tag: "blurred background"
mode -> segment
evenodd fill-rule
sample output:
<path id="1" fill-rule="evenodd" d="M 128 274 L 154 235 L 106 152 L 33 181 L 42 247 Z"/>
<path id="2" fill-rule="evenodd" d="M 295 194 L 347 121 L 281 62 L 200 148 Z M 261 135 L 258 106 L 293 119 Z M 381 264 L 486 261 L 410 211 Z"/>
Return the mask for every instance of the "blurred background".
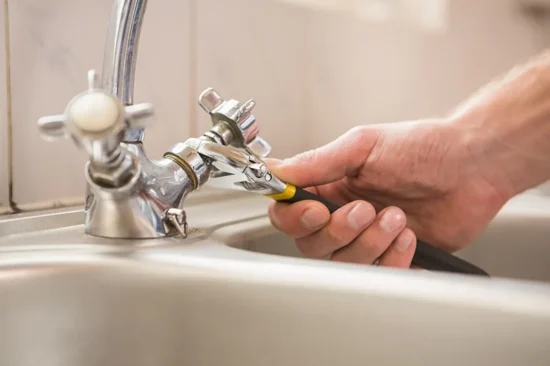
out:
<path id="1" fill-rule="evenodd" d="M 146 131 L 145 146 L 150 156 L 158 158 L 175 143 L 202 134 L 210 124 L 209 117 L 198 107 L 197 97 L 204 88 L 213 87 L 225 98 L 242 100 L 253 98 L 257 103 L 255 113 L 261 125 L 261 134 L 274 146 L 273 157 L 283 158 L 328 142 L 354 126 L 439 116 L 444 114 L 485 83 L 550 45 L 550 21 L 547 15 L 548 1 L 534 0 L 149 0 L 140 44 L 136 81 L 136 102 L 153 102 L 157 112 L 155 125 Z M 46 142 L 38 134 L 36 123 L 39 116 L 61 113 L 70 99 L 87 87 L 86 73 L 91 67 L 101 71 L 104 42 L 113 0 L 5 0 L 0 12 L 0 213 L 17 207 L 25 209 L 42 208 L 79 202 L 84 196 L 84 154 L 69 141 Z"/>

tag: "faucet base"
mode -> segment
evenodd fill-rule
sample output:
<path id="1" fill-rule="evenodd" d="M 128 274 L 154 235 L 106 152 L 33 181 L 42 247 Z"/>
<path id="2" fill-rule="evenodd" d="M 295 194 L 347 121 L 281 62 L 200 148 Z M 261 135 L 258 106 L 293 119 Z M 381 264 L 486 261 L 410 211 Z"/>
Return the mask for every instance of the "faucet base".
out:
<path id="1" fill-rule="evenodd" d="M 99 237 L 123 239 L 146 239 L 170 237 L 180 234 L 186 237 L 187 227 L 185 211 L 180 207 L 183 200 L 188 193 L 193 190 L 192 182 L 184 171 L 178 165 L 167 159 L 156 162 L 149 160 L 142 151 L 144 147 L 140 144 L 127 145 L 127 150 L 138 168 L 130 180 L 122 186 L 113 188 L 108 188 L 98 185 L 90 174 L 88 162 L 86 170 L 87 188 L 85 210 L 85 232 L 90 235 Z"/>
<path id="2" fill-rule="evenodd" d="M 164 210 L 151 204 L 151 200 L 137 195 L 121 200 L 114 200 L 98 199 L 90 194 L 87 201 L 91 201 L 90 205 L 87 204 L 85 210 L 85 233 L 92 236 L 116 239 L 149 239 L 171 237 L 180 234 L 180 230 L 173 226 L 167 214 L 168 209 Z M 184 222 L 180 222 L 182 227 L 187 224 Z M 183 210 L 179 211 L 184 214 Z"/>

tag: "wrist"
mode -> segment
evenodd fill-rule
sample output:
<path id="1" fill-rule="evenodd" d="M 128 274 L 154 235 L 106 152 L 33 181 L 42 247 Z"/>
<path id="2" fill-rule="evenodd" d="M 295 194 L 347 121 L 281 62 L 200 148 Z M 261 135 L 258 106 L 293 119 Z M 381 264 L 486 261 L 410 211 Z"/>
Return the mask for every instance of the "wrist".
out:
<path id="1" fill-rule="evenodd" d="M 481 173 L 487 176 L 493 185 L 507 196 L 512 196 L 534 187 L 550 179 L 550 51 L 534 58 L 525 65 L 515 68 L 503 77 L 494 81 L 479 91 L 458 109 L 450 118 L 452 124 L 461 130 L 464 142 L 474 159 L 478 159 Z"/>
<path id="2" fill-rule="evenodd" d="M 539 105 L 535 106 L 519 101 L 502 99 L 474 106 L 463 113 L 453 116 L 450 120 L 452 125 L 458 129 L 457 135 L 461 144 L 468 152 L 468 156 L 471 160 L 472 169 L 485 178 L 498 192 L 506 200 L 526 190 L 539 185 L 550 179 L 550 87 L 548 101 L 541 101 Z"/>

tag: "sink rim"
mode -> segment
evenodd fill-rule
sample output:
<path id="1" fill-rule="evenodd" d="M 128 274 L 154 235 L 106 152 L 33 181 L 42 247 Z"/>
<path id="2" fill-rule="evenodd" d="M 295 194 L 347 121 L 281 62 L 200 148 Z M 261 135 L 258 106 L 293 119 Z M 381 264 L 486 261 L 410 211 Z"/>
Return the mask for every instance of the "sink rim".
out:
<path id="1" fill-rule="evenodd" d="M 526 313 L 550 318 L 550 286 L 542 283 L 499 278 L 487 278 L 443 273 L 435 275 L 431 272 L 403 270 L 385 267 L 363 266 L 345 263 L 330 262 L 301 258 L 280 257 L 267 254 L 251 252 L 228 246 L 222 242 L 207 238 L 190 245 L 183 245 L 135 248 L 113 247 L 111 252 L 92 252 L 85 250 L 72 250 L 66 247 L 55 250 L 45 250 L 39 253 L 27 251 L 17 252 L 0 252 L 0 288 L 4 279 L 11 280 L 5 273 L 16 270 L 29 270 L 29 276 L 36 275 L 44 269 L 85 266 L 89 268 L 112 266 L 122 270 L 125 266 L 146 272 L 179 276 L 185 282 L 188 271 L 197 271 L 231 283 L 258 284 L 275 287 L 306 287 L 329 293 L 357 293 L 425 302 L 461 304 L 466 307 L 487 308 L 500 311 Z"/>
<path id="2" fill-rule="evenodd" d="M 464 275 L 405 270 L 273 255 L 245 250 L 246 243 L 278 232 L 270 223 L 265 209 L 268 201 L 249 194 L 231 194 L 214 202 L 206 203 L 198 200 L 186 208 L 203 216 L 221 206 L 233 208 L 243 216 L 233 224 L 222 213 L 217 220 L 198 220 L 199 228 L 185 240 L 173 238 L 142 240 L 118 240 L 92 237 L 83 233 L 83 224 L 73 220 L 81 220 L 82 209 L 64 209 L 46 213 L 40 212 L 22 215 L 9 219 L 0 219 L 0 225 L 20 220 L 26 227 L 37 220 L 45 223 L 39 230 L 7 236 L 0 238 L 0 272 L 18 266 L 62 265 L 63 259 L 66 265 L 77 265 L 74 259 L 79 258 L 86 264 L 92 259 L 103 261 L 121 260 L 134 265 L 159 266 L 158 271 L 166 270 L 184 273 L 186 269 L 193 268 L 219 273 L 239 281 L 261 281 L 265 283 L 292 286 L 316 286 L 327 291 L 365 291 L 391 296 L 413 297 L 425 301 L 449 301 L 501 308 L 522 309 L 548 315 L 550 307 L 550 284 L 537 281 L 496 277 L 486 278 Z M 54 218 L 63 216 L 76 225 L 44 229 Z M 64 235 L 68 238 L 63 244 L 55 244 Z M 513 212 L 509 210 L 501 215 L 506 218 Z M 38 237 L 44 244 L 40 245 L 34 244 Z M 44 238 L 50 236 L 50 244 Z"/>

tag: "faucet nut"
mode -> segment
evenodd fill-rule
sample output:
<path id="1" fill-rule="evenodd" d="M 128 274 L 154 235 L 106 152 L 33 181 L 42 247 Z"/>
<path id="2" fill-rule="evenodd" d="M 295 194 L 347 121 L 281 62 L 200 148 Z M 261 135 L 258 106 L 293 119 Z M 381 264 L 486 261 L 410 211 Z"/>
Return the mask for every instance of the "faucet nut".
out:
<path id="1" fill-rule="evenodd" d="M 164 154 L 164 157 L 173 161 L 181 167 L 186 173 L 193 183 L 194 189 L 197 189 L 204 184 L 208 180 L 210 171 L 208 165 L 197 151 L 191 146 L 196 139 L 190 139 L 185 143 L 178 143 L 168 152 Z"/>
<path id="2" fill-rule="evenodd" d="M 122 150 L 117 159 L 110 164 L 106 165 L 97 165 L 92 163 L 90 164 L 88 173 L 91 180 L 99 186 L 110 188 L 116 188 L 124 185 L 131 180 L 134 175 L 139 171 L 137 164 L 132 154 Z"/>

